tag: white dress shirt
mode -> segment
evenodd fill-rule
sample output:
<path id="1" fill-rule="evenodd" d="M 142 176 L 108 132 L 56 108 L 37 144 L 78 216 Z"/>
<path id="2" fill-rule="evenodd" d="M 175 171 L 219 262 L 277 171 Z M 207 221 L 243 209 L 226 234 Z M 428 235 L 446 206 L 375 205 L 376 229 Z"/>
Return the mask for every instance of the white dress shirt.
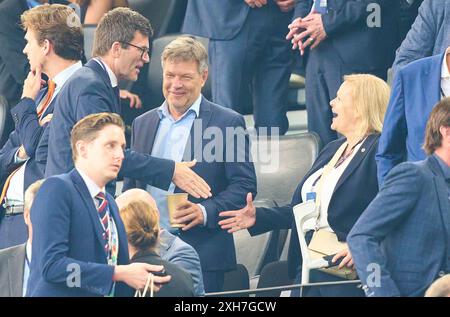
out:
<path id="1" fill-rule="evenodd" d="M 358 144 L 354 149 L 351 155 L 340 165 L 336 168 L 333 168 L 323 181 L 321 197 L 319 227 L 319 228 L 333 232 L 328 222 L 328 208 L 336 186 L 339 180 L 354 157 L 359 150 L 364 141 Z M 306 202 L 306 197 L 307 193 L 312 191 L 314 187 L 313 184 L 317 185 L 317 179 L 323 174 L 323 167 L 314 173 L 307 179 L 302 187 L 301 194 L 303 202 Z M 317 219 L 313 218 L 306 221 L 303 227 L 308 230 L 315 230 L 316 220 Z"/>

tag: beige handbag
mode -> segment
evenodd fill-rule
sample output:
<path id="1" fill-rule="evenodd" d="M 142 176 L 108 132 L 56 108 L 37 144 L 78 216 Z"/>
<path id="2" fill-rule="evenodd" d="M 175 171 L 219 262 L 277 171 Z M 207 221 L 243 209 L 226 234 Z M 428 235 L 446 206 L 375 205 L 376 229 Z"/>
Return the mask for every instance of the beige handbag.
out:
<path id="1" fill-rule="evenodd" d="M 324 230 L 317 230 L 314 234 L 308 246 L 309 253 L 312 260 L 325 257 L 323 256 L 333 255 L 339 252 L 348 248 L 347 244 L 343 242 L 339 242 L 335 233 Z M 357 275 L 356 271 L 351 268 L 345 267 L 339 269 L 338 265 L 328 268 L 318 269 L 322 272 L 350 280 L 356 279 Z"/>

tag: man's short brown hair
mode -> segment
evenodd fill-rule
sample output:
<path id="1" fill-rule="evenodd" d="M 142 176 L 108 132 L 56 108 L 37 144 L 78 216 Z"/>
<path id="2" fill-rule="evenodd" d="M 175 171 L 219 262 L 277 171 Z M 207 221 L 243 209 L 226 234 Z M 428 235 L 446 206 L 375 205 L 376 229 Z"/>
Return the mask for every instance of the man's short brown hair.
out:
<path id="1" fill-rule="evenodd" d="M 94 39 L 93 50 L 92 54 L 94 57 L 107 55 L 107 53 L 115 42 L 119 42 L 123 48 L 127 48 L 130 45 L 124 44 L 131 42 L 135 35 L 136 31 L 149 38 L 153 35 L 153 31 L 149 21 L 142 15 L 128 8 L 118 7 L 105 14 L 100 21 L 95 32 Z"/>
<path id="2" fill-rule="evenodd" d="M 73 128 L 71 132 L 71 138 L 72 158 L 75 163 L 77 156 L 76 143 L 81 140 L 83 141 L 90 142 L 97 138 L 99 132 L 105 127 L 110 125 L 114 125 L 120 127 L 124 132 L 125 128 L 123 121 L 119 115 L 112 113 L 95 113 L 87 116 L 76 123 Z"/>
<path id="3" fill-rule="evenodd" d="M 62 58 L 69 60 L 82 60 L 84 42 L 82 28 L 78 17 L 73 9 L 67 6 L 58 4 L 46 4 L 31 9 L 24 12 L 21 17 L 22 26 L 25 31 L 30 30 L 34 31 L 38 42 L 41 46 L 46 39 L 53 44 L 55 53 Z"/>
<path id="4" fill-rule="evenodd" d="M 442 136 L 440 132 L 440 127 L 450 127 L 450 96 L 440 101 L 434 108 L 431 113 L 427 123 L 426 129 L 425 142 L 423 147 L 426 153 L 429 155 L 433 154 L 442 144 Z"/>

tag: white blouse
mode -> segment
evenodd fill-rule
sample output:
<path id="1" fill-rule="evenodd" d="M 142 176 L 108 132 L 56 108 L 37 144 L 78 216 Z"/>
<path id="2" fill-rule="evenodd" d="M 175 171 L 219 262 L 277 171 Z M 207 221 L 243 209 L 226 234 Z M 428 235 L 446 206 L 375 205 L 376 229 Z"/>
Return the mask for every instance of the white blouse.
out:
<path id="1" fill-rule="evenodd" d="M 364 142 L 364 140 L 354 147 L 354 149 L 351 155 L 340 165 L 336 168 L 332 169 L 323 181 L 321 197 L 321 210 L 319 220 L 319 228 L 333 232 L 328 222 L 328 207 L 336 186 L 343 173 Z M 306 203 L 306 195 L 314 190 L 314 186 L 317 186 L 318 178 L 322 175 L 324 167 L 322 167 L 310 176 L 304 183 L 301 191 L 302 201 Z M 303 228 L 310 230 L 314 230 L 316 226 L 316 218 L 313 218 L 306 221 Z"/>

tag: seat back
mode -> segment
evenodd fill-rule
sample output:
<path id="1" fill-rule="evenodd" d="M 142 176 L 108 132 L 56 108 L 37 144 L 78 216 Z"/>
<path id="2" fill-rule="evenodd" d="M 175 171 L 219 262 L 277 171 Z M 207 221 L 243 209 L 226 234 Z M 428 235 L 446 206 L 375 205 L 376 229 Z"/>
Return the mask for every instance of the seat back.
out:
<path id="1" fill-rule="evenodd" d="M 250 288 L 249 279 L 249 274 L 244 264 L 237 264 L 236 269 L 225 273 L 224 279 L 223 292 L 241 290 L 247 290 Z M 227 297 L 234 297 L 231 295 L 227 295 Z M 240 297 L 243 295 L 238 295 L 236 296 Z"/>
<path id="2" fill-rule="evenodd" d="M 130 8 L 140 13 L 147 18 L 150 22 L 154 31 L 154 37 L 160 37 L 167 34 L 180 32 L 186 10 L 187 0 L 127 0 Z"/>
<path id="3" fill-rule="evenodd" d="M 149 107 L 154 108 L 160 106 L 165 99 L 162 92 L 163 73 L 161 63 L 161 57 L 164 49 L 169 43 L 177 38 L 183 34 L 175 34 L 161 37 L 154 40 L 152 45 L 151 56 L 148 73 L 147 82 L 149 98 Z M 207 81 L 205 85 L 202 90 L 203 95 L 209 100 L 211 96 L 211 90 L 210 77 L 209 75 Z M 198 40 L 208 49 L 208 39 L 200 37 L 194 37 Z"/>
<path id="4" fill-rule="evenodd" d="M 92 56 L 92 51 L 93 47 L 95 30 L 96 30 L 97 26 L 96 24 L 84 24 L 83 26 L 84 46 L 84 51 L 86 59 L 86 60 L 90 60 Z"/>
<path id="5" fill-rule="evenodd" d="M 279 206 L 283 206 L 289 204 L 292 200 L 292 196 L 300 181 L 304 177 L 311 167 L 317 156 L 320 148 L 320 139 L 315 133 L 299 133 L 284 136 L 280 136 L 278 140 L 275 138 L 265 138 L 259 137 L 256 141 L 252 142 L 252 153 L 257 176 L 258 190 L 257 200 L 266 200 L 273 201 Z"/>
<path id="6" fill-rule="evenodd" d="M 295 206 L 294 206 L 293 210 L 296 227 L 299 241 L 302 258 L 302 283 L 309 284 L 309 277 L 310 265 L 312 261 L 308 249 L 308 247 L 305 236 L 306 231 L 304 228 L 304 223 L 308 220 L 317 217 L 318 213 L 315 209 L 315 205 L 314 201 L 309 201 L 304 204 Z"/>
<path id="7" fill-rule="evenodd" d="M 291 285 L 294 281 L 289 277 L 288 270 L 288 265 L 287 261 L 277 261 L 265 265 L 261 272 L 259 280 L 256 288 L 266 288 L 271 287 Z M 256 294 L 256 297 L 279 297 L 282 291 L 278 290 L 274 290 L 272 291 L 267 291 Z"/>

